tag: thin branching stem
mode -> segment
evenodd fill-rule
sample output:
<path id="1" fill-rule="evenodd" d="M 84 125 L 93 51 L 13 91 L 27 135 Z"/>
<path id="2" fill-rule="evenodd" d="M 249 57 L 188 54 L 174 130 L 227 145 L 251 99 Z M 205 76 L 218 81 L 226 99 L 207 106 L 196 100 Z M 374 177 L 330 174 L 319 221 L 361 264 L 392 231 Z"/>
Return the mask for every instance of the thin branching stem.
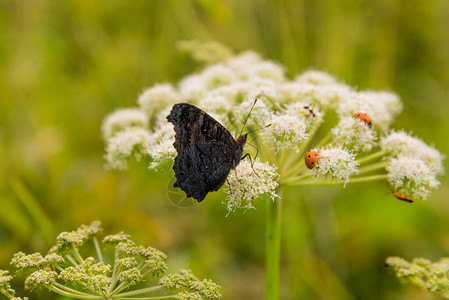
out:
<path id="1" fill-rule="evenodd" d="M 78 249 L 72 244 L 72 253 L 77 261 L 78 261 L 78 263 L 82 264 L 84 261 L 80 254 L 79 253 Z"/>
<path id="2" fill-rule="evenodd" d="M 95 296 L 95 295 L 87 293 L 82 292 L 74 289 L 72 289 L 57 282 L 54 282 L 51 284 L 57 287 L 70 293 L 77 294 L 83 296 Z"/>
<path id="3" fill-rule="evenodd" d="M 315 148 L 318 148 L 323 146 L 328 143 L 332 140 L 333 133 L 330 130 L 315 146 Z"/>
<path id="4" fill-rule="evenodd" d="M 280 185 L 284 185 L 284 184 L 288 185 L 293 182 L 295 182 L 308 178 L 312 177 L 315 175 L 312 173 L 301 174 L 303 175 L 292 176 L 288 177 L 284 180 L 281 178 L 279 182 Z"/>
<path id="5" fill-rule="evenodd" d="M 321 122 L 313 125 L 308 133 L 309 135 L 309 136 L 305 142 L 300 146 L 298 154 L 300 158 L 301 157 L 305 155 L 305 154 L 308 150 L 309 145 L 311 142 L 316 132 L 319 128 L 322 123 Z"/>
<path id="6" fill-rule="evenodd" d="M 121 290 L 122 292 L 123 288 L 126 284 L 122 282 L 123 283 L 121 283 L 110 293 L 108 294 L 112 295 L 111 294 L 113 295 L 118 294 Z"/>
<path id="7" fill-rule="evenodd" d="M 290 185 L 344 185 L 346 181 L 338 181 L 318 180 L 307 180 L 303 181 L 299 181 L 288 184 Z M 356 183 L 372 181 L 380 180 L 384 180 L 388 179 L 386 174 L 382 174 L 380 175 L 376 175 L 360 177 L 351 179 L 350 183 Z"/>
<path id="8" fill-rule="evenodd" d="M 118 280 L 117 273 L 118 269 L 117 267 L 118 253 L 117 249 L 115 250 L 114 259 L 114 263 L 112 277 L 112 281 L 109 288 L 107 292 L 108 295 L 114 294 L 113 291 L 114 288 Z"/>
<path id="9" fill-rule="evenodd" d="M 283 160 L 281 166 L 280 164 L 281 169 L 282 167 L 281 174 L 286 174 L 283 176 L 288 177 L 296 173 L 296 169 L 295 166 L 301 163 L 303 160 L 301 159 L 305 154 L 308 149 L 309 148 L 307 148 L 311 141 L 315 133 L 318 129 L 321 124 L 322 123 L 317 123 L 311 128 L 309 134 L 309 138 L 303 143 L 301 145 L 298 151 L 299 152 L 293 152 L 289 150 L 289 155 L 286 160 Z"/>
<path id="10" fill-rule="evenodd" d="M 298 153 L 288 150 L 289 154 L 286 160 L 280 165 L 280 173 L 281 177 L 288 177 L 298 172 L 294 167 L 300 161 L 302 161 L 301 158 Z"/>
<path id="11" fill-rule="evenodd" d="M 49 289 L 56 293 L 72 298 L 79 299 L 92 300 L 97 299 L 101 299 L 104 297 L 100 296 L 97 296 L 93 295 L 85 296 L 77 294 L 74 294 L 61 289 L 53 285 L 49 286 Z"/>
<path id="12" fill-rule="evenodd" d="M 124 282 L 120 284 L 113 292 L 113 294 L 118 294 L 122 291 L 128 288 L 132 285 L 131 282 L 124 283 Z"/>
<path id="13" fill-rule="evenodd" d="M 77 266 L 79 265 L 72 256 L 71 256 L 67 254 L 67 255 L 64 256 L 68 259 L 67 260 L 71 262 L 73 266 Z"/>
<path id="14" fill-rule="evenodd" d="M 139 298 L 133 297 L 121 297 L 117 298 L 115 297 L 112 299 L 117 300 L 158 300 L 169 299 L 173 299 L 177 296 L 173 295 L 168 295 L 166 296 L 145 297 L 137 297 Z"/>
<path id="15" fill-rule="evenodd" d="M 0 289 L 0 293 L 1 293 L 9 299 L 15 298 L 14 297 L 14 296 L 10 294 L 10 293 L 3 289 Z"/>
<path id="16" fill-rule="evenodd" d="M 266 294 L 265 298 L 268 300 L 279 298 L 280 252 L 281 240 L 281 218 L 282 196 L 282 188 L 278 186 L 277 192 L 278 198 L 273 201 L 266 196 L 267 209 L 266 230 Z"/>
<path id="17" fill-rule="evenodd" d="M 141 294 L 148 293 L 160 290 L 164 288 L 163 286 L 159 285 L 158 286 L 148 287 L 150 288 L 145 288 L 129 292 L 117 294 L 117 296 L 124 297 L 132 296 Z"/>
<path id="18" fill-rule="evenodd" d="M 384 161 L 382 162 L 381 162 L 366 166 L 359 169 L 359 174 L 365 173 L 381 169 L 384 169 L 389 163 Z"/>
<path id="19" fill-rule="evenodd" d="M 377 159 L 385 155 L 386 153 L 386 151 L 381 150 L 379 151 L 368 155 L 358 159 L 358 161 L 360 164 L 365 163 L 371 160 Z"/>
<path id="20" fill-rule="evenodd" d="M 93 241 L 97 255 L 100 262 L 104 262 L 102 254 L 98 240 L 94 235 L 93 240 Z"/>

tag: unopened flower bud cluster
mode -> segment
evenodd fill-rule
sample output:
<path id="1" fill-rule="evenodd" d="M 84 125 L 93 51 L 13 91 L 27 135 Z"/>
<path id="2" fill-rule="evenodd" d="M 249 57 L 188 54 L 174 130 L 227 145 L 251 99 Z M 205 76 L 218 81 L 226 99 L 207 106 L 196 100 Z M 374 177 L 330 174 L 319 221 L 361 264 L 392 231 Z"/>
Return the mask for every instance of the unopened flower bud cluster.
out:
<path id="1" fill-rule="evenodd" d="M 431 262 L 430 260 L 422 258 L 416 258 L 409 262 L 400 257 L 389 257 L 386 262 L 387 267 L 392 270 L 401 282 L 405 284 L 414 284 L 432 293 L 443 297 L 444 298 L 449 299 L 449 258 L 442 258 L 436 262 Z"/>
<path id="2" fill-rule="evenodd" d="M 49 254 L 45 256 L 37 253 L 27 255 L 22 252 L 15 254 L 11 261 L 11 265 L 17 269 L 17 273 L 26 273 L 25 288 L 34 291 L 41 287 L 70 298 L 79 299 L 114 299 L 118 298 L 127 299 L 126 296 L 139 295 L 147 297 L 152 292 L 165 289 L 165 294 L 174 298 L 185 299 L 190 295 L 200 296 L 198 299 L 221 299 L 220 287 L 210 280 L 199 280 L 188 270 L 183 270 L 178 274 L 165 274 L 167 267 L 166 263 L 167 255 L 161 251 L 151 247 L 137 246 L 126 233 L 121 232 L 115 235 L 106 236 L 103 240 L 103 245 L 115 251 L 113 264 L 109 264 L 104 261 L 97 235 L 101 232 L 100 222 L 96 221 L 87 226 L 83 225 L 75 231 L 61 233 L 57 239 L 57 245 L 51 249 Z M 15 297 L 15 292 L 11 287 L 10 282 L 13 277 L 6 271 L 0 270 L 0 292 L 11 299 L 21 299 Z M 83 258 L 79 249 L 89 242 L 93 242 L 96 250 L 96 255 Z M 158 279 L 157 283 L 150 288 L 132 289 L 136 284 L 143 282 L 148 279 Z"/>

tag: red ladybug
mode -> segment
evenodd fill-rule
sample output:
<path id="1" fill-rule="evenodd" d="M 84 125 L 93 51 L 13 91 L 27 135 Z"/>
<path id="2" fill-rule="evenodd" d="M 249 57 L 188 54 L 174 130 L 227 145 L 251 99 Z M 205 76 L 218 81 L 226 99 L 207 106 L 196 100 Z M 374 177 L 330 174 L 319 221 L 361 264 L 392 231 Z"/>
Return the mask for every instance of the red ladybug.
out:
<path id="1" fill-rule="evenodd" d="M 371 117 L 366 113 L 362 111 L 357 111 L 352 115 L 357 118 L 364 122 L 370 129 L 372 124 L 371 120 Z"/>
<path id="2" fill-rule="evenodd" d="M 403 195 L 401 195 L 394 191 L 392 191 L 393 194 L 397 199 L 411 203 L 414 203 L 414 200 L 407 197 Z"/>
<path id="3" fill-rule="evenodd" d="M 305 162 L 306 166 L 310 169 L 313 169 L 316 165 L 318 161 L 319 156 L 319 152 L 316 150 L 311 150 L 305 154 Z"/>

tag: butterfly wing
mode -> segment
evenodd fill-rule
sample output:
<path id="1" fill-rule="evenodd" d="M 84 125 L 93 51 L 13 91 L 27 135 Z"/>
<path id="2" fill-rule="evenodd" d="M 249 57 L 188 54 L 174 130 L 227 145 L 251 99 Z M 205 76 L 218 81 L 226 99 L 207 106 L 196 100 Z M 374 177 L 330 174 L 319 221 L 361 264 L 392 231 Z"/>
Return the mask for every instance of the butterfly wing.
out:
<path id="1" fill-rule="evenodd" d="M 192 105 L 185 103 L 180 103 L 174 105 L 170 113 L 167 117 L 168 121 L 174 124 L 175 134 L 176 132 L 174 146 L 178 153 L 191 146 L 197 143 L 212 141 L 218 141 L 231 147 L 232 148 L 237 148 L 237 145 L 234 139 L 228 130 L 217 121 L 202 110 Z"/>
<path id="2" fill-rule="evenodd" d="M 175 176 L 177 180 L 174 185 L 184 191 L 188 197 L 192 197 L 200 202 L 206 197 L 207 193 L 214 191 L 218 191 L 224 183 L 231 169 L 231 165 L 235 164 L 232 148 L 225 144 L 214 141 L 199 142 L 181 151 L 175 159 L 173 168 L 175 172 Z"/>

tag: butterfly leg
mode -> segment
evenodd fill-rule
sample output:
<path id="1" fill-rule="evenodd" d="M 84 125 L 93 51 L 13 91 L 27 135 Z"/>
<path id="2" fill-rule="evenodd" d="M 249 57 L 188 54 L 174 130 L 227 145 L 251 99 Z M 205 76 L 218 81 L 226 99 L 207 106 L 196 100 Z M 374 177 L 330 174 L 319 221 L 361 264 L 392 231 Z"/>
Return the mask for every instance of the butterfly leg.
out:
<path id="1" fill-rule="evenodd" d="M 240 159 L 242 160 L 247 157 L 249 157 L 252 169 L 255 174 L 260 178 L 259 174 L 254 170 L 253 161 L 250 154 L 248 153 L 247 153 Z"/>
<path id="2" fill-rule="evenodd" d="M 254 160 L 257 158 L 258 154 L 259 151 L 257 147 L 253 145 L 248 142 L 245 144 L 247 144 L 255 148 L 256 150 L 256 156 L 255 154 Z M 246 156 L 247 155 L 245 155 L 242 159 Z"/>

